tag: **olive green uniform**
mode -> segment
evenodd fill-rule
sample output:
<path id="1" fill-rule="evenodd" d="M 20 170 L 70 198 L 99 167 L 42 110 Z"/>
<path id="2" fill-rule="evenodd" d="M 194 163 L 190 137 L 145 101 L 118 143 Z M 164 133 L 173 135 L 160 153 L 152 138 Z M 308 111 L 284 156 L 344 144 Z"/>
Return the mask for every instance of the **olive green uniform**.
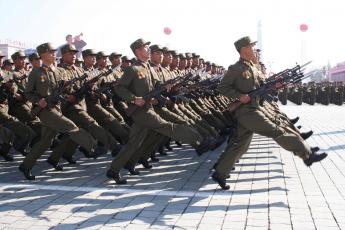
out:
<path id="1" fill-rule="evenodd" d="M 221 178 L 226 178 L 238 158 L 246 152 L 249 147 L 253 134 L 254 133 L 273 138 L 279 145 L 285 149 L 294 153 L 303 159 L 307 159 L 311 153 L 310 147 L 308 145 L 301 137 L 293 132 L 289 132 L 282 126 L 272 121 L 261 111 L 265 109 L 259 104 L 259 98 L 252 98 L 250 103 L 241 105 L 235 112 L 235 116 L 238 122 L 238 124 L 235 136 L 230 141 L 227 147 L 218 160 L 216 171 Z M 258 71 L 253 63 L 240 59 L 237 63 L 229 67 L 227 72 L 218 87 L 219 91 L 230 99 L 233 100 L 239 98 L 241 94 L 246 94 L 259 87 L 260 72 Z"/>

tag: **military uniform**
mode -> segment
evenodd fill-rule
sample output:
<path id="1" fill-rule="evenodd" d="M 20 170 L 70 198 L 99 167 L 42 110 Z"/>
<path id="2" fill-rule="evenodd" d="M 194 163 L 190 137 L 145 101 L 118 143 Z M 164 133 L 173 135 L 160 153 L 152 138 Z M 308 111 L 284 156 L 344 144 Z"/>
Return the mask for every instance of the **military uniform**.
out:
<path id="1" fill-rule="evenodd" d="M 52 141 L 57 133 L 66 133 L 75 142 L 82 146 L 89 151 L 92 151 L 95 144 L 93 137 L 86 131 L 77 127 L 74 123 L 62 114 L 60 107 L 60 102 L 52 103 L 52 96 L 57 88 L 60 86 L 60 81 L 66 80 L 66 74 L 65 70 L 52 66 L 54 65 L 48 66 L 44 65 L 40 68 L 35 69 L 30 73 L 27 86 L 25 90 L 28 99 L 37 107 L 39 102 L 43 97 L 47 101 L 48 105 L 39 111 L 38 116 L 42 124 L 42 133 L 40 141 L 35 144 L 20 166 L 20 169 L 28 179 L 36 179 L 31 174 L 31 169 L 34 165 L 37 159 L 49 148 Z M 46 53 L 56 51 L 50 43 L 44 43 L 37 47 L 37 50 L 40 55 Z M 55 164 L 57 164 L 57 160 L 60 159 L 61 155 L 59 156 L 54 156 Z M 61 151 L 55 151 L 61 153 Z"/>
<path id="2" fill-rule="evenodd" d="M 134 123 L 131 130 L 129 140 L 127 144 L 114 159 L 111 165 L 111 170 L 107 172 L 108 177 L 114 178 L 116 182 L 124 183 L 120 181 L 118 173 L 120 170 L 135 153 L 139 150 L 146 135 L 149 130 L 157 132 L 176 140 L 180 140 L 188 143 L 197 148 L 204 141 L 198 132 L 186 126 L 169 122 L 160 117 L 154 110 L 152 106 L 149 102 L 146 102 L 144 106 L 136 109 L 132 115 Z M 129 103 L 133 103 L 137 97 L 144 97 L 149 91 L 153 90 L 155 86 L 160 80 L 157 75 L 147 62 L 142 61 L 138 61 L 135 64 L 127 68 L 124 73 L 115 89 L 117 94 Z M 151 44 L 141 39 L 139 39 L 131 44 L 131 48 L 134 52 L 139 48 Z M 203 151 L 208 150 L 202 149 Z"/>
<path id="3" fill-rule="evenodd" d="M 252 98 L 248 104 L 242 104 L 235 112 L 235 116 L 238 122 L 236 133 L 218 160 L 218 163 L 216 167 L 216 172 L 214 176 L 222 182 L 227 176 L 238 158 L 246 152 L 249 147 L 253 134 L 254 133 L 273 138 L 280 146 L 289 151 L 293 152 L 304 160 L 307 160 L 311 154 L 311 149 L 307 143 L 298 135 L 292 132 L 287 132 L 282 126 L 271 121 L 261 110 L 263 109 L 259 102 L 260 98 Z M 260 87 L 259 81 L 260 77 L 258 72 L 255 66 L 252 62 L 241 59 L 239 61 L 230 67 L 218 86 L 219 91 L 230 99 L 233 100 L 239 99 L 241 95 L 246 94 L 255 89 Z M 243 47 L 252 45 L 250 38 L 246 37 L 237 41 L 235 45 L 238 51 Z M 227 189 L 229 187 L 223 187 Z"/>

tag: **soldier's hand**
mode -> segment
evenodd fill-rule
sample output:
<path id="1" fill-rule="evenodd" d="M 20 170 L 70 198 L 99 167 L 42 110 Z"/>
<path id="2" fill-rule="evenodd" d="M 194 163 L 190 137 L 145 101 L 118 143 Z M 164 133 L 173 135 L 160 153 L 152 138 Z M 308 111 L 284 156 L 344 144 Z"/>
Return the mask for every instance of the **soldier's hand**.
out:
<path id="1" fill-rule="evenodd" d="M 38 103 L 39 107 L 41 108 L 45 108 L 47 105 L 47 103 L 45 99 L 43 98 L 41 98 Z"/>
<path id="2" fill-rule="evenodd" d="M 134 105 L 135 104 L 140 107 L 144 106 L 145 102 L 145 100 L 141 97 L 135 97 L 134 101 Z"/>
<path id="3" fill-rule="evenodd" d="M 283 87 L 283 84 L 281 82 L 278 82 L 275 84 L 275 88 L 279 89 Z"/>
<path id="4" fill-rule="evenodd" d="M 102 101 L 106 101 L 107 100 L 107 96 L 105 94 L 101 94 L 100 97 L 100 98 Z"/>
<path id="5" fill-rule="evenodd" d="M 173 86 L 172 84 L 167 84 L 165 87 L 168 93 L 169 92 L 170 92 Z"/>
<path id="6" fill-rule="evenodd" d="M 76 102 L 76 97 L 74 95 L 70 95 L 67 97 L 67 101 L 72 104 Z"/>
<path id="7" fill-rule="evenodd" d="M 239 99 L 242 104 L 246 104 L 250 102 L 251 99 L 250 98 L 247 94 L 242 94 Z"/>
<path id="8" fill-rule="evenodd" d="M 150 101 L 150 104 L 155 105 L 159 104 L 158 103 L 158 100 L 156 98 L 152 98 Z"/>
<path id="9" fill-rule="evenodd" d="M 16 94 L 15 97 L 16 100 L 21 101 L 23 100 L 23 98 L 20 94 Z"/>

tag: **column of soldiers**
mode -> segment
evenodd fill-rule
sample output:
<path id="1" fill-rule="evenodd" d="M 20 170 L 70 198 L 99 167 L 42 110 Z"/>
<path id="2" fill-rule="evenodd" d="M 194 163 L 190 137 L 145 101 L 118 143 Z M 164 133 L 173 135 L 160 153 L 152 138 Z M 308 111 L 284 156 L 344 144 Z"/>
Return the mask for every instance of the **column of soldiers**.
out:
<path id="1" fill-rule="evenodd" d="M 325 105 L 333 104 L 338 105 L 344 105 L 344 87 L 343 82 L 332 82 L 324 81 L 326 82 L 314 83 L 316 82 L 300 83 L 296 84 L 292 86 L 287 87 L 279 91 L 279 99 L 284 106 L 288 100 L 298 105 L 302 105 L 302 102 L 306 103 L 310 105 L 317 103 Z"/>
<path id="2" fill-rule="evenodd" d="M 247 93 L 265 83 L 265 69 L 263 65 L 259 65 L 257 53 L 253 48 L 255 43 L 246 37 L 236 41 L 235 46 L 240 55 L 240 60 L 227 70 L 205 61 L 194 53 L 179 53 L 141 39 L 135 41 L 129 46 L 136 58 L 131 60 L 121 54 L 114 52 L 109 55 L 102 51 L 96 52 L 90 48 L 82 52 L 83 63 L 79 63 L 76 58 L 77 50 L 73 45 L 67 44 L 61 47 L 62 56 L 58 63 L 56 56 L 56 48 L 50 43 L 43 43 L 36 48 L 37 52 L 28 57 L 33 70 L 27 71 L 25 63 L 26 56 L 21 50 L 11 55 L 12 61 L 4 62 L 1 77 L 2 94 L 0 98 L 1 118 L 0 134 L 1 144 L 0 154 L 6 161 L 12 161 L 11 149 L 22 153 L 25 157 L 19 168 L 27 180 L 35 180 L 32 170 L 37 161 L 47 150 L 52 149 L 47 161 L 57 171 L 63 170 L 63 161 L 76 165 L 75 152 L 80 151 L 88 158 L 95 158 L 110 151 L 113 159 L 106 173 L 107 177 L 119 184 L 128 183 L 119 172 L 124 168 L 132 175 L 141 174 L 136 165 L 141 164 L 148 169 L 152 168 L 151 162 L 159 161 L 156 154 L 166 155 L 165 148 L 171 150 L 170 142 L 190 144 L 199 156 L 206 152 L 214 150 L 228 139 L 228 145 L 215 164 L 212 178 L 224 189 L 229 189 L 226 180 L 235 164 L 248 149 L 253 133 L 257 133 L 271 137 L 281 146 L 299 156 L 307 166 L 325 158 L 327 154 L 317 154 L 318 147 L 311 147 L 304 141 L 311 136 L 313 131 L 302 133 L 294 125 L 298 119 L 290 119 L 281 111 L 275 102 L 259 102 L 258 98 L 250 98 Z M 228 110 L 229 104 L 237 100 L 241 101 L 241 105 L 234 113 Z"/>
<path id="3" fill-rule="evenodd" d="M 197 92 L 196 82 L 184 81 L 187 76 L 204 80 L 223 73 L 224 69 L 205 61 L 194 53 L 179 54 L 175 51 L 138 39 L 130 45 L 136 59 L 130 60 L 121 54 L 114 52 L 109 55 L 102 51 L 98 52 L 90 49 L 82 51 L 83 63 L 79 63 L 76 57 L 78 50 L 72 45 L 67 44 L 61 47 L 61 59 L 57 60 L 55 47 L 50 43 L 43 43 L 36 48 L 37 52 L 28 56 L 32 70 L 27 70 L 25 62 L 27 56 L 21 51 L 16 52 L 2 64 L 1 79 L 2 94 L 0 103 L 1 113 L 1 126 L 0 133 L 1 145 L 0 154 L 6 161 L 14 161 L 11 152 L 21 152 L 25 157 L 19 168 L 27 180 L 35 180 L 32 170 L 38 159 L 49 149 L 52 151 L 46 161 L 57 171 L 63 170 L 63 161 L 76 165 L 75 152 L 80 151 L 88 158 L 95 158 L 110 151 L 114 158 L 106 175 L 120 185 L 127 182 L 120 174 L 120 169 L 127 169 L 131 175 L 139 175 L 136 165 L 141 164 L 146 168 L 152 168 L 151 162 L 159 161 L 155 153 L 166 155 L 165 148 L 171 150 L 170 141 L 190 144 L 199 155 L 219 147 L 230 133 L 233 122 L 231 115 L 226 111 L 227 99 L 217 93 L 207 93 Z M 153 90 L 164 85 L 159 97 L 147 99 L 144 97 Z M 131 115 L 126 111 L 133 107 L 137 108 Z M 179 81 L 171 83 L 174 79 Z"/>

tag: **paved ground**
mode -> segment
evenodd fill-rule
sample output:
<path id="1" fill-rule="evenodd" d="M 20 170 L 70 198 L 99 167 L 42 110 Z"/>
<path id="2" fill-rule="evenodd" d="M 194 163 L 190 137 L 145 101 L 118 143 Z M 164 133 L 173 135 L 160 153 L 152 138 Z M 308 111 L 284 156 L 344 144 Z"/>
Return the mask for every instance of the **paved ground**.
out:
<path id="1" fill-rule="evenodd" d="M 39 175 L 34 183 L 23 180 L 17 169 L 22 157 L 17 154 L 15 163 L 0 162 L 0 229 L 137 229 L 205 229 L 209 230 L 226 229 L 306 229 L 345 229 L 345 106 L 295 106 L 291 104 L 282 108 L 293 118 L 297 113 L 301 118 L 298 124 L 303 126 L 302 131 L 313 129 L 315 134 L 307 141 L 313 146 L 318 144 L 321 149 L 329 153 L 329 157 L 321 163 L 314 165 L 310 168 L 305 167 L 302 161 L 288 152 L 278 147 L 272 140 L 259 136 L 255 136 L 249 150 L 237 165 L 229 180 L 231 187 L 230 191 L 222 191 L 210 178 L 209 171 L 222 149 L 206 154 L 200 158 L 187 146 L 177 148 L 166 157 L 162 158 L 151 171 L 141 169 L 141 176 L 126 176 L 129 180 L 129 184 L 121 187 L 106 179 L 104 174 L 109 164 L 110 156 L 105 156 L 96 160 L 80 158 L 78 166 L 66 166 L 63 172 L 53 172 L 43 159 L 34 169 L 34 174 Z"/>

